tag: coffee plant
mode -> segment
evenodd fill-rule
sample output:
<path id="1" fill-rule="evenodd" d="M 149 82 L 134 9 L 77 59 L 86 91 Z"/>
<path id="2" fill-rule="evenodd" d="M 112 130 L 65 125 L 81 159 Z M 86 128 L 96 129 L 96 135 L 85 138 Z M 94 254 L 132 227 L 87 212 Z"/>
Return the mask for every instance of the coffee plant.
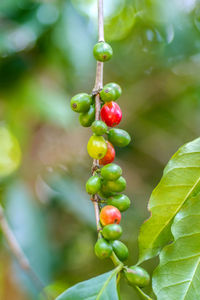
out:
<path id="1" fill-rule="evenodd" d="M 136 265 L 127 267 L 126 263 L 129 253 L 127 246 L 121 241 L 122 231 L 120 224 L 122 213 L 128 209 L 131 203 L 129 198 L 123 192 L 126 187 L 126 181 L 122 174 L 122 168 L 114 163 L 115 155 L 115 147 L 126 147 L 132 139 L 125 130 L 117 128 L 122 118 L 122 111 L 116 102 L 122 93 L 121 87 L 116 83 L 108 83 L 103 86 L 103 63 L 108 61 L 112 58 L 113 52 L 111 46 L 105 42 L 103 24 L 103 0 L 98 0 L 98 19 L 99 39 L 93 50 L 93 55 L 97 61 L 97 65 L 95 86 L 91 94 L 81 93 L 74 96 L 71 100 L 71 107 L 73 111 L 79 113 L 80 124 L 85 127 L 91 127 L 92 133 L 87 145 L 88 155 L 93 158 L 92 173 L 86 184 L 86 190 L 94 205 L 97 230 L 97 241 L 94 247 L 94 252 L 99 259 L 111 258 L 116 268 L 109 272 L 80 283 L 70 288 L 58 297 L 57 300 L 71 300 L 88 299 L 115 300 L 120 299 L 120 291 L 119 287 L 121 276 L 125 277 L 129 285 L 136 289 L 142 299 L 153 299 L 142 290 L 150 284 L 150 277 L 148 273 L 140 264 L 160 254 L 160 262 L 153 275 L 152 280 L 153 290 L 158 299 L 163 300 L 168 299 L 173 300 L 189 300 L 200 299 L 200 286 L 199 282 L 200 270 L 200 224 L 199 220 L 200 208 L 200 138 L 181 147 L 168 163 L 164 171 L 162 179 L 153 192 L 149 204 L 151 216 L 142 226 L 139 237 L 139 259 Z"/>
<path id="2" fill-rule="evenodd" d="M 0 212 L 1 265 L 0 299 L 19 300 L 62 300 L 66 299 L 103 300 L 129 299 L 170 300 L 200 300 L 200 180 L 200 141 L 198 129 L 200 125 L 199 111 L 200 105 L 199 73 L 200 53 L 199 33 L 200 29 L 200 2 L 196 0 L 170 1 L 108 0 L 105 4 L 105 40 L 104 35 L 103 0 L 38 1 L 26 0 L 0 1 L 1 36 L 0 43 Z M 137 232 L 140 222 L 148 212 L 143 205 L 151 186 L 158 180 L 158 174 L 168 159 L 161 180 L 152 193 L 148 206 L 149 218 L 141 227 L 137 243 Z M 90 80 L 94 61 L 97 65 L 94 87 L 89 91 L 85 88 Z M 98 2 L 98 38 L 96 43 L 91 44 L 95 30 L 95 7 Z M 68 101 L 70 95 L 79 84 L 81 92 Z M 125 157 L 123 171 L 117 159 L 118 154 Z M 105 66 L 107 79 L 103 81 L 103 70 Z M 85 135 L 89 134 L 88 143 L 85 143 Z M 127 127 L 123 128 L 121 121 L 125 121 Z M 169 154 L 176 151 L 173 156 L 169 161 Z M 120 108 L 123 96 L 123 113 Z M 78 119 L 81 126 L 75 129 Z M 84 178 L 85 184 L 80 184 Z M 128 198 L 134 192 L 135 196 Z"/>

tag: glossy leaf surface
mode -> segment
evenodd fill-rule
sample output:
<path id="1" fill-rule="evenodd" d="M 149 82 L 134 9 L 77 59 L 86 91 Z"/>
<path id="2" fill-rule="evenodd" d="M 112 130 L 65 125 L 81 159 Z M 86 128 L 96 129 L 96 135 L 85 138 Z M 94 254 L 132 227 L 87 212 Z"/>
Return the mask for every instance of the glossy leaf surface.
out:
<path id="1" fill-rule="evenodd" d="M 116 300 L 120 299 L 118 297 L 116 283 L 116 276 L 119 271 L 120 271 L 121 267 L 120 265 L 119 267 L 118 267 L 112 271 L 93 278 L 83 282 L 77 284 L 69 289 L 59 296 L 56 300 Z"/>
<path id="2" fill-rule="evenodd" d="M 199 138 L 181 147 L 171 159 L 164 170 L 163 176 L 160 182 L 153 192 L 149 202 L 149 209 L 151 212 L 151 217 L 145 222 L 141 228 L 139 239 L 140 255 L 139 262 L 141 262 L 157 255 L 163 246 L 171 240 L 171 232 L 170 230 L 173 219 L 181 208 L 185 201 L 194 195 L 200 188 L 200 138 Z"/>
<path id="3" fill-rule="evenodd" d="M 174 238 L 174 242 L 163 249 L 160 255 L 160 264 L 155 271 L 153 278 L 153 287 L 158 300 L 165 300 L 169 299 L 172 300 L 188 300 L 199 299 L 200 291 L 200 195 L 190 199 L 177 215 L 172 226 L 172 231 Z"/>

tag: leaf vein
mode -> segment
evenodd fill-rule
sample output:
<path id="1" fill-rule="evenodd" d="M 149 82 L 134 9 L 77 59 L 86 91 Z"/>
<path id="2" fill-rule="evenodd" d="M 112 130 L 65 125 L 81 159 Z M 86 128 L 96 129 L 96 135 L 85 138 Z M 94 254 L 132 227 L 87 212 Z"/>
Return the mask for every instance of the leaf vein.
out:
<path id="1" fill-rule="evenodd" d="M 107 286 L 111 280 L 113 276 L 114 276 L 121 270 L 123 265 L 119 265 L 110 275 L 105 282 L 102 287 L 97 296 L 96 300 L 100 300 L 100 298 L 104 291 Z"/>

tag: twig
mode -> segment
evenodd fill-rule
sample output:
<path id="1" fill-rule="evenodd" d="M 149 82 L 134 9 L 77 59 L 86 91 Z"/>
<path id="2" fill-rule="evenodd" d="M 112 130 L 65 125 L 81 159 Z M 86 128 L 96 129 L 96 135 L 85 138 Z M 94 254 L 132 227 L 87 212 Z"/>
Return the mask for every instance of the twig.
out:
<path id="1" fill-rule="evenodd" d="M 121 264 L 122 263 L 118 258 L 114 252 L 115 251 L 113 251 L 110 257 L 114 265 L 117 266 Z"/>
<path id="2" fill-rule="evenodd" d="M 104 22 L 103 7 L 103 0 L 98 0 L 98 27 L 99 41 L 104 41 Z"/>
<path id="3" fill-rule="evenodd" d="M 30 265 L 27 258 L 26 258 L 19 245 L 5 218 L 2 206 L 0 206 L 0 225 L 10 248 L 12 252 L 15 256 L 22 269 L 26 271 L 30 268 Z"/>
<path id="4" fill-rule="evenodd" d="M 28 275 L 34 282 L 37 287 L 39 290 L 43 290 L 45 286 L 40 280 L 32 269 L 28 260 L 21 248 L 6 219 L 4 215 L 4 211 L 1 205 L 0 206 L 0 226 L 9 246 L 11 251 L 16 258 L 20 266 Z M 42 292 L 42 293 L 45 299 L 50 299 L 48 295 L 43 291 Z"/>
<path id="5" fill-rule="evenodd" d="M 95 120 L 100 120 L 100 115 L 101 105 L 100 96 L 99 94 L 103 87 L 103 62 L 101 62 L 97 61 L 96 71 L 96 75 L 94 88 L 92 92 L 93 95 L 95 95 Z M 100 42 L 104 41 L 104 27 L 103 6 L 103 0 L 97 0 L 98 4 L 98 41 Z M 100 212 L 100 209 L 99 204 L 103 202 L 99 198 L 97 194 L 91 197 L 94 206 L 96 221 L 97 230 L 99 235 L 101 236 Z M 111 259 L 115 265 L 122 269 L 124 265 L 118 258 L 114 252 L 112 252 Z M 95 175 L 96 172 L 99 168 L 99 161 L 95 159 L 93 160 L 92 171 L 92 175 Z M 138 286 L 135 287 L 137 291 L 143 299 L 149 300 L 153 300 L 143 292 Z M 120 273 L 118 275 L 117 284 L 118 296 L 120 300 L 119 282 L 120 280 Z"/>
<path id="6" fill-rule="evenodd" d="M 149 300 L 154 300 L 151 298 L 146 294 L 137 286 L 135 286 L 135 288 L 140 296 L 142 298 L 140 299 Z"/>
<path id="7" fill-rule="evenodd" d="M 96 74 L 95 85 L 93 91 L 95 95 L 95 120 L 99 120 L 100 118 L 100 113 L 101 105 L 99 92 L 103 87 L 103 62 L 101 62 L 97 61 Z M 104 41 L 104 31 L 103 10 L 103 0 L 98 0 L 98 36 L 99 34 L 98 40 L 100 41 Z M 97 194 L 93 196 L 93 201 L 95 213 L 97 229 L 98 233 L 101 229 L 99 215 L 99 210 L 100 212 Z M 92 175 L 96 174 L 95 173 L 95 170 L 99 168 L 99 161 L 95 159 L 93 161 L 92 171 Z"/>

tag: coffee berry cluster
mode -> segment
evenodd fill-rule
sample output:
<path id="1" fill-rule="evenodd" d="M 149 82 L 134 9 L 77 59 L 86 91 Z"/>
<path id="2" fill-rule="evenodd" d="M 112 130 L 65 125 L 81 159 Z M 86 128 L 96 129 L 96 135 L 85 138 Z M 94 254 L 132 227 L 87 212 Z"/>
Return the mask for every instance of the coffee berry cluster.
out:
<path id="1" fill-rule="evenodd" d="M 126 187 L 126 180 L 122 175 L 122 171 L 121 167 L 114 163 L 115 155 L 115 150 L 114 146 L 119 147 L 125 147 L 130 143 L 131 139 L 129 134 L 124 130 L 114 127 L 118 125 L 122 118 L 122 112 L 119 105 L 116 102 L 121 95 L 122 91 L 120 86 L 116 83 L 112 83 L 107 84 L 95 94 L 99 94 L 101 103 L 100 116 L 100 120 L 95 120 L 95 95 L 90 95 L 86 93 L 80 93 L 71 98 L 71 107 L 73 111 L 80 113 L 79 118 L 80 124 L 85 127 L 91 127 L 93 133 L 88 142 L 87 147 L 88 154 L 94 159 L 98 161 L 100 166 L 93 171 L 93 175 L 89 178 L 86 184 L 86 192 L 91 195 L 91 199 L 94 199 L 94 194 L 98 200 L 100 211 L 100 223 L 101 227 L 95 247 L 95 253 L 99 259 L 107 258 L 114 254 L 120 262 L 124 262 L 128 257 L 129 252 L 127 246 L 119 240 L 122 234 L 122 229 L 119 224 L 121 220 L 121 213 L 127 210 L 131 204 L 130 199 L 126 195 L 122 193 Z M 137 266 L 124 269 L 125 276 L 131 285 L 145 286 L 149 281 L 149 275 L 145 270 Z M 94 46 L 93 53 L 97 61 L 104 62 L 109 60 L 112 56 L 113 52 L 111 46 L 104 42 L 99 42 Z"/>

